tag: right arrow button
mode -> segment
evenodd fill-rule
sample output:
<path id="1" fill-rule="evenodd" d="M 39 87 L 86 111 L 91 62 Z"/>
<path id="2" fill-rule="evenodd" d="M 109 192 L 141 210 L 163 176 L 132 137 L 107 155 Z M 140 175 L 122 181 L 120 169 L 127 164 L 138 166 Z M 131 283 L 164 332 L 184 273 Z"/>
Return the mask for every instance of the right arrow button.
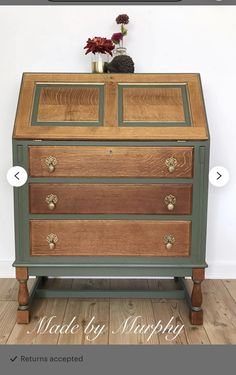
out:
<path id="1" fill-rule="evenodd" d="M 212 185 L 217 187 L 221 187 L 225 186 L 228 183 L 229 179 L 229 173 L 227 169 L 221 166 L 216 166 L 211 169 L 209 175 L 209 180 Z"/>
<path id="2" fill-rule="evenodd" d="M 218 171 L 217 173 L 218 175 L 217 180 L 219 180 L 222 176 Z"/>

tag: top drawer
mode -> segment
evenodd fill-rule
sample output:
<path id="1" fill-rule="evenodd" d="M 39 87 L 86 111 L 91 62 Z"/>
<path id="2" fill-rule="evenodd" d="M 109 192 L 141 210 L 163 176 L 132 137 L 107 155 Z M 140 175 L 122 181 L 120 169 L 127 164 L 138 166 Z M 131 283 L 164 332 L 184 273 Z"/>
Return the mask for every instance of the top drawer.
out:
<path id="1" fill-rule="evenodd" d="M 33 177 L 102 177 L 153 178 L 191 178 L 193 173 L 193 147 L 136 147 L 80 146 L 29 146 L 29 174 Z"/>

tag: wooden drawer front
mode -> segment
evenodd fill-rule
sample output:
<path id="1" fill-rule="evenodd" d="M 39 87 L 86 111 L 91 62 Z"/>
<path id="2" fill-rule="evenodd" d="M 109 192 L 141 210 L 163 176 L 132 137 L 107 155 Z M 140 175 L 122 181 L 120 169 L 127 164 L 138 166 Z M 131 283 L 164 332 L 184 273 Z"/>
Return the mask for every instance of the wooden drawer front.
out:
<path id="1" fill-rule="evenodd" d="M 131 214 L 191 214 L 192 188 L 192 184 L 109 184 L 30 184 L 30 212 L 34 214 L 71 214 L 69 213 L 77 214 L 120 214 L 124 213 Z"/>
<path id="2" fill-rule="evenodd" d="M 71 177 L 119 177 L 142 178 L 192 178 L 192 165 L 193 147 L 123 147 L 83 146 L 29 146 L 30 176 Z"/>
<path id="3" fill-rule="evenodd" d="M 61 220 L 57 221 L 49 220 L 33 220 L 30 222 L 31 230 L 31 255 L 36 256 L 169 256 L 188 256 L 190 252 L 190 236 L 191 222 L 185 221 L 178 222 L 172 221 L 140 221 L 102 220 Z M 174 237 L 174 243 L 170 249 L 166 249 L 165 238 L 168 234 Z"/>

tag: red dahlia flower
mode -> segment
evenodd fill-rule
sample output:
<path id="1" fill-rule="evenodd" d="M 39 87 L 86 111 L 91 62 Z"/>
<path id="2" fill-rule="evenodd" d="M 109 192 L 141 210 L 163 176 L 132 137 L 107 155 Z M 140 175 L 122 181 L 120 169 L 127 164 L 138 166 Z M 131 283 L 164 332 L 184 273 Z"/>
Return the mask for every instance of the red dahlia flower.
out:
<path id="1" fill-rule="evenodd" d="M 115 48 L 111 40 L 106 38 L 98 37 L 94 37 L 93 39 L 89 38 L 87 41 L 87 43 L 84 49 L 87 49 L 86 54 L 85 52 L 86 55 L 91 52 L 94 54 L 97 53 L 103 53 L 101 54 L 109 53 L 112 57 L 112 50 Z"/>

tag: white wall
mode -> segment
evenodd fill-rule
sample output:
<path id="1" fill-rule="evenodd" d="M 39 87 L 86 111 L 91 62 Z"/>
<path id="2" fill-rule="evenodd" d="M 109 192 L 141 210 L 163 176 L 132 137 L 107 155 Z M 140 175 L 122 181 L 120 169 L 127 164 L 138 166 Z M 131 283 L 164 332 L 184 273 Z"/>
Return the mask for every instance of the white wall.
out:
<path id="1" fill-rule="evenodd" d="M 236 78 L 235 64 L 236 60 L 236 7 L 223 7 L 125 6 L 109 6 L 13 7 L 1 7 L 0 12 L 0 172 L 0 224 L 1 232 L 0 255 L 0 277 L 15 275 L 11 265 L 14 258 L 13 193 L 5 178 L 6 173 L 11 164 L 11 137 L 22 71 L 90 72 L 90 57 L 85 55 L 82 48 L 87 38 L 97 35 L 110 37 L 116 29 L 115 18 L 120 13 L 128 13 L 130 17 L 129 34 L 125 42 L 129 52 L 136 62 L 136 72 L 201 72 L 211 136 L 211 166 L 222 165 L 229 169 L 231 176 L 230 183 L 224 188 L 209 187 L 209 205 L 207 247 L 207 258 L 209 266 L 206 276 L 216 278 L 236 278 L 236 208 L 235 189 L 236 185 L 235 166 L 236 131 L 236 100 L 235 96 Z"/>

